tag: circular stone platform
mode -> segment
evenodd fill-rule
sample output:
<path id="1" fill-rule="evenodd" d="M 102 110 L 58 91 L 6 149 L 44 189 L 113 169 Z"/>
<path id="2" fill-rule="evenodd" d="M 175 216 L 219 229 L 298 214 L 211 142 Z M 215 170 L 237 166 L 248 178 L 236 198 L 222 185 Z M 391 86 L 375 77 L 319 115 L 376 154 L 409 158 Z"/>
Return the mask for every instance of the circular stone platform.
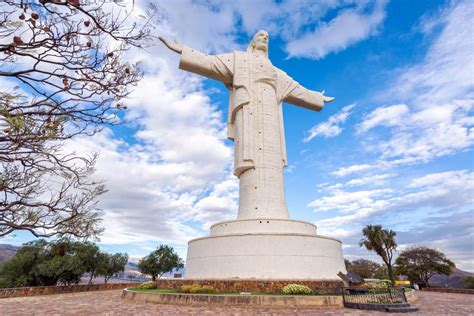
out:
<path id="1" fill-rule="evenodd" d="M 260 219 L 226 221 L 211 226 L 211 236 L 192 240 L 188 243 L 188 251 L 186 265 L 186 278 L 199 279 L 231 279 L 235 278 L 248 279 L 252 278 L 267 279 L 297 279 L 320 280 L 339 280 L 337 274 L 341 271 L 346 273 L 342 250 L 342 246 L 339 240 L 316 234 L 316 226 L 308 222 L 279 219 Z"/>
<path id="2" fill-rule="evenodd" d="M 265 218 L 261 219 L 252 219 L 230 220 L 217 223 L 211 226 L 210 230 L 211 232 L 211 236 L 217 236 L 237 234 L 263 233 L 272 233 L 279 234 L 290 233 L 315 235 L 317 233 L 317 229 L 315 225 L 311 223 L 297 220 L 279 219 L 268 219 Z"/>

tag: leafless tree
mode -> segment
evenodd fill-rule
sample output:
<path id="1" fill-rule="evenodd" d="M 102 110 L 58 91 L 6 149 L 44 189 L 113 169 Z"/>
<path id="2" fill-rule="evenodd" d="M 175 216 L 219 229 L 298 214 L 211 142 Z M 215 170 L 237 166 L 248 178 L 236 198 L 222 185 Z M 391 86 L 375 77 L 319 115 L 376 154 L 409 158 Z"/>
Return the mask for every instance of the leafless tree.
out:
<path id="1" fill-rule="evenodd" d="M 82 158 L 73 152 L 65 152 L 62 145 L 73 137 L 80 135 L 92 135 L 108 124 L 120 124 L 121 112 L 126 108 L 123 101 L 143 75 L 138 64 L 126 63 L 126 55 L 131 48 L 144 48 L 151 40 L 151 22 L 153 8 L 137 17 L 134 9 L 117 1 L 43 0 L 22 1 L 0 1 L 0 237 L 22 230 L 30 231 L 36 237 L 63 236 L 71 235 L 81 238 L 97 237 L 101 233 L 100 222 L 100 211 L 97 207 L 97 197 L 106 191 L 103 183 L 90 180 L 97 154 Z"/>

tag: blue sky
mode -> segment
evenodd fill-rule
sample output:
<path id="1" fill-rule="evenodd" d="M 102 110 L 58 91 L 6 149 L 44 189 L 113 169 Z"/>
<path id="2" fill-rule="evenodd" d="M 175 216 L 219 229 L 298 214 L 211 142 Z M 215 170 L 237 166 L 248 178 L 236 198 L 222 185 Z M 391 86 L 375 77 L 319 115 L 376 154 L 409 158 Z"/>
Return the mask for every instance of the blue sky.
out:
<path id="1" fill-rule="evenodd" d="M 343 252 L 348 259 L 366 258 L 379 260 L 358 246 L 362 228 L 368 224 L 380 224 L 397 232 L 400 249 L 412 245 L 421 245 L 436 248 L 447 254 L 461 269 L 473 271 L 474 183 L 472 146 L 474 141 L 473 95 L 474 89 L 473 31 L 474 7 L 470 1 L 270 1 L 171 1 L 155 1 L 160 13 L 155 35 L 178 39 L 184 44 L 208 53 L 220 53 L 243 49 L 257 30 L 264 29 L 270 33 L 270 57 L 273 63 L 307 88 L 320 91 L 337 98 L 319 113 L 284 104 L 284 115 L 289 165 L 285 173 L 286 197 L 292 218 L 315 222 L 320 234 L 333 236 L 343 240 Z M 126 251 L 135 259 L 146 254 L 161 243 L 172 244 L 184 258 L 188 239 L 207 235 L 211 223 L 236 217 L 238 193 L 237 179 L 232 175 L 232 143 L 226 140 L 227 91 L 221 84 L 178 70 L 178 56 L 157 43 L 146 51 L 132 51 L 128 57 L 132 61 L 142 61 L 147 74 L 129 100 L 125 126 L 107 130 L 91 138 L 76 139 L 70 146 L 83 152 L 100 151 L 96 176 L 106 181 L 109 191 L 101 200 L 106 230 L 99 245 L 106 251 Z M 19 245 L 33 237 L 20 233 L 0 241 Z M 136 8 L 137 13 L 146 6 L 143 0 Z"/>

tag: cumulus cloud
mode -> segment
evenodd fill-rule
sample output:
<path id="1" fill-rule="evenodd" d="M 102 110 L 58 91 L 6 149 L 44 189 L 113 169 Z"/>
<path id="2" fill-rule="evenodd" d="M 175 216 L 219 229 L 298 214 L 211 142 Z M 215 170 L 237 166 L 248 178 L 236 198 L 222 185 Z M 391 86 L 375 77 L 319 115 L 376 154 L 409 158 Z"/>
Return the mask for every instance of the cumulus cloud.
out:
<path id="1" fill-rule="evenodd" d="M 234 11 L 232 7 L 227 5 L 217 4 L 213 6 L 203 2 L 198 2 L 190 0 L 177 1 L 169 0 L 156 2 L 159 16 L 157 17 L 159 22 L 157 32 L 161 36 L 165 36 L 179 39 L 182 43 L 207 52 L 226 51 L 234 49 L 238 47 L 236 43 L 236 33 L 234 15 Z M 147 1 L 142 1 L 145 6 Z"/>
<path id="2" fill-rule="evenodd" d="M 374 165 L 366 164 L 356 164 L 358 165 L 354 165 L 347 167 L 342 167 L 335 171 L 331 173 L 333 175 L 339 177 L 343 177 L 349 175 L 353 173 L 358 172 L 365 170 L 370 169 L 374 167 Z"/>
<path id="3" fill-rule="evenodd" d="M 447 103 L 453 100 L 458 99 L 473 92 L 474 84 L 472 73 L 474 69 L 474 60 L 471 55 L 474 48 L 474 42 L 469 40 L 472 36 L 471 22 L 474 18 L 474 8 L 470 1 L 462 1 L 450 4 L 448 8 L 444 8 L 437 16 L 422 20 L 422 27 L 431 28 L 434 20 L 443 28 L 429 49 L 423 62 L 404 69 L 389 91 L 389 96 L 400 99 L 409 100 L 418 109 Z"/>
<path id="4" fill-rule="evenodd" d="M 343 187 L 331 190 L 325 195 L 312 202 L 308 206 L 318 213 L 332 211 L 338 215 L 317 221 L 318 229 L 322 234 L 333 235 L 344 239 L 349 245 L 357 243 L 356 236 L 360 236 L 360 232 L 365 225 L 375 223 L 382 218 L 393 216 L 397 219 L 390 228 L 403 232 L 410 231 L 418 231 L 417 235 L 421 236 L 420 231 L 427 231 L 423 239 L 403 235 L 402 243 L 421 243 L 427 245 L 444 245 L 445 252 L 455 261 L 458 257 L 466 268 L 466 255 L 472 250 L 469 238 L 462 240 L 457 239 L 461 244 L 456 247 L 464 250 L 458 253 L 449 246 L 453 245 L 450 239 L 452 234 L 472 236 L 472 212 L 470 208 L 473 202 L 472 193 L 474 189 L 474 172 L 467 170 L 452 170 L 443 172 L 428 174 L 408 180 L 408 182 L 397 187 L 392 186 L 387 188 L 370 190 L 349 191 Z M 461 218 L 459 214 L 464 214 L 464 220 L 471 224 L 462 226 L 462 232 L 455 229 L 461 229 L 460 225 L 447 225 L 452 218 Z M 397 222 L 403 223 L 397 229 Z M 430 217 L 425 214 L 430 209 Z M 430 226 L 431 221 L 434 226 Z"/>
<path id="5" fill-rule="evenodd" d="M 287 43 L 286 49 L 289 55 L 293 57 L 305 57 L 319 59 L 332 52 L 337 52 L 346 49 L 347 47 L 376 34 L 386 15 L 385 9 L 386 5 L 386 1 L 376 1 L 371 11 L 367 13 L 367 7 L 360 5 L 353 9 L 347 9 L 341 10 L 335 18 L 326 23 L 321 23 L 313 32 L 309 32 L 294 40 Z"/>
<path id="6" fill-rule="evenodd" d="M 231 174 L 232 158 L 232 148 L 226 144 L 226 125 L 217 104 L 213 104 L 203 86 L 203 78 L 177 70 L 179 56 L 158 44 L 146 51 L 130 52 L 130 61 L 141 61 L 146 74 L 126 103 L 128 110 L 124 118 L 125 124 L 118 129 L 104 131 L 91 137 L 73 139 L 66 147 L 81 153 L 100 152 L 95 177 L 105 181 L 108 191 L 100 199 L 100 206 L 103 210 L 105 232 L 101 239 L 102 244 L 136 245 L 144 251 L 160 242 L 170 243 L 177 246 L 183 245 L 190 239 L 208 234 L 207 228 L 214 222 L 235 217 L 237 206 L 237 179 Z M 171 2 L 160 2 L 161 23 L 157 25 L 156 33 L 170 38 L 177 37 L 185 43 L 207 52 L 211 50 L 231 49 L 235 46 L 232 34 L 232 14 L 225 10 L 213 11 L 206 6 L 189 2 L 193 10 L 181 10 Z M 179 28 L 182 20 L 197 24 L 189 29 Z M 216 21 L 223 25 L 219 30 L 213 26 Z"/>
<path id="7" fill-rule="evenodd" d="M 471 22 L 474 17 L 474 9 L 467 1 L 450 4 L 428 18 L 422 18 L 420 29 L 424 32 L 430 32 L 432 42 L 422 62 L 396 71 L 389 90 L 381 93 L 385 104 L 367 113 L 357 127 L 357 134 L 363 137 L 367 152 L 374 155 L 375 162 L 369 161 L 340 168 L 333 172 L 333 176 L 347 176 L 359 172 L 360 176 L 342 183 L 328 184 L 317 192 L 323 195 L 309 204 L 321 219 L 316 223 L 321 234 L 331 234 L 342 238 L 349 247 L 345 248 L 345 255 L 371 257 L 367 252 L 360 250 L 358 244 L 361 230 L 365 225 L 381 223 L 399 233 L 399 242 L 406 245 L 419 244 L 440 249 L 456 262 L 459 268 L 472 270 L 473 212 L 472 208 L 474 187 L 472 170 L 454 170 L 445 166 L 443 171 L 419 175 L 422 168 L 417 168 L 415 177 L 405 171 L 413 165 L 431 162 L 437 168 L 444 165 L 437 158 L 457 154 L 471 149 L 474 141 L 474 120 L 472 113 L 474 106 L 474 82 L 472 78 L 474 42 L 468 41 Z M 397 175 L 387 177 L 373 172 L 388 169 Z M 383 186 L 376 189 L 370 188 L 374 184 Z M 391 189 L 383 194 L 376 194 L 385 189 Z M 327 205 L 317 201 L 327 201 Z"/>
<path id="8" fill-rule="evenodd" d="M 351 104 L 343 108 L 336 114 L 330 117 L 327 122 L 323 122 L 318 124 L 314 126 L 308 131 L 308 135 L 304 138 L 304 142 L 308 142 L 312 139 L 318 136 L 327 137 L 334 137 L 338 135 L 343 131 L 341 125 L 346 122 L 347 119 L 351 113 L 351 111 L 355 104 Z"/>
<path id="9" fill-rule="evenodd" d="M 161 31 L 172 37 L 179 36 L 183 42 L 199 49 L 205 48 L 211 52 L 235 49 L 246 44 L 240 45 L 236 44 L 238 37 L 236 33 L 237 26 L 249 37 L 262 28 L 270 32 L 271 36 L 279 36 L 287 44 L 286 49 L 290 57 L 322 58 L 328 53 L 340 51 L 376 33 L 385 17 L 386 0 L 382 0 L 358 2 L 344 2 L 333 0 L 317 2 L 309 0 L 288 0 L 279 2 L 270 0 L 253 1 L 245 0 L 236 2 L 219 0 L 214 0 L 207 2 L 198 2 L 187 0 L 179 2 L 168 0 L 157 3 L 160 14 Z M 335 18 L 326 23 L 321 22 L 330 10 L 340 10 Z M 315 30 L 308 30 L 308 25 L 319 24 Z"/>
<path id="10" fill-rule="evenodd" d="M 376 189 L 378 190 L 358 191 L 352 192 L 340 190 L 336 190 L 329 196 L 325 196 L 308 204 L 308 207 L 313 208 L 315 212 L 323 212 L 331 210 L 336 210 L 344 213 L 357 211 L 359 213 L 366 209 L 374 209 L 383 206 L 382 200 L 376 201 L 374 197 L 382 196 L 391 192 L 391 189 Z"/>
<path id="11" fill-rule="evenodd" d="M 405 103 L 381 107 L 366 115 L 358 127 L 359 134 L 365 133 L 378 126 L 386 128 L 388 132 L 388 137 L 378 137 L 379 142 L 373 146 L 380 154 L 380 159 L 387 161 L 393 165 L 410 164 L 430 161 L 438 157 L 455 154 L 460 151 L 468 149 L 474 142 L 474 118 L 471 113 L 474 108 L 474 83 L 472 79 L 474 42 L 465 39 L 470 37 L 471 30 L 468 26 L 474 18 L 474 8 L 467 2 L 461 2 L 447 9 L 443 10 L 438 17 L 437 24 L 442 26 L 440 33 L 434 40 L 427 53 L 424 60 L 419 64 L 408 67 L 395 79 L 391 89 L 383 97 L 388 98 L 402 99 Z"/>
<path id="12" fill-rule="evenodd" d="M 406 105 L 396 105 L 377 109 L 366 116 L 359 126 L 359 132 L 365 132 L 377 126 L 389 127 L 390 137 L 387 139 L 383 138 L 379 143 L 374 146 L 380 154 L 380 158 L 393 165 L 427 162 L 435 158 L 452 154 L 468 148 L 474 144 L 474 136 L 473 132 L 474 118 L 470 113 L 474 107 L 474 99 L 469 98 L 465 99 L 452 100 L 451 102 L 412 112 Z"/>
<path id="13" fill-rule="evenodd" d="M 366 116 L 360 124 L 358 128 L 359 133 L 368 131 L 370 129 L 380 125 L 383 126 L 394 126 L 399 125 L 408 113 L 409 111 L 408 106 L 404 104 L 399 104 L 386 107 L 378 108 Z"/>
<path id="14" fill-rule="evenodd" d="M 158 241 L 172 243 L 182 243 L 203 233 L 203 231 L 186 224 L 187 221 L 195 221 L 205 226 L 207 222 L 227 217 L 232 217 L 235 213 L 235 206 L 231 203 L 235 195 L 226 196 L 226 188 L 231 193 L 234 189 L 225 184 L 236 180 L 226 176 L 228 162 L 224 160 L 221 170 L 213 171 L 206 167 L 206 160 L 197 160 L 177 162 L 159 160 L 160 151 L 149 146 L 131 145 L 115 138 L 109 130 L 89 138 L 78 138 L 68 144 L 69 148 L 76 148 L 76 152 L 85 153 L 101 151 L 97 162 L 95 178 L 106 181 L 108 192 L 100 198 L 100 206 L 103 210 L 103 223 L 106 230 L 100 241 L 106 244 L 125 244 Z M 215 209 L 204 218 L 200 212 L 204 211 L 201 205 L 208 195 L 212 197 L 216 196 L 224 199 L 218 207 L 214 203 Z"/>
<path id="15" fill-rule="evenodd" d="M 461 170 L 459 171 L 450 171 L 425 175 L 425 176 L 413 179 L 407 187 L 414 188 L 418 188 L 432 186 L 441 184 L 446 185 L 452 184 L 453 185 L 458 185 L 460 180 L 462 182 L 467 181 L 474 175 L 467 170 Z"/>
<path id="16" fill-rule="evenodd" d="M 393 174 L 381 174 L 377 175 L 374 175 L 353 179 L 345 183 L 345 186 L 357 186 L 369 184 L 372 185 L 381 185 L 385 183 L 387 179 L 388 179 L 394 176 Z"/>

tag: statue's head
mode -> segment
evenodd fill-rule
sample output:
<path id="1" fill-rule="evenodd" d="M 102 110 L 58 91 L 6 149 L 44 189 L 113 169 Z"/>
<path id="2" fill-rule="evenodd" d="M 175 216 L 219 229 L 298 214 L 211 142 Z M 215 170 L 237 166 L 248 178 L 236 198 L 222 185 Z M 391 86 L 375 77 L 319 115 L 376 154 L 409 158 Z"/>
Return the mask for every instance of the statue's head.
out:
<path id="1" fill-rule="evenodd" d="M 267 32 L 263 30 L 259 30 L 254 36 L 247 49 L 247 52 L 254 52 L 255 50 L 259 50 L 264 52 L 266 57 L 268 58 L 268 50 L 269 36 Z"/>

